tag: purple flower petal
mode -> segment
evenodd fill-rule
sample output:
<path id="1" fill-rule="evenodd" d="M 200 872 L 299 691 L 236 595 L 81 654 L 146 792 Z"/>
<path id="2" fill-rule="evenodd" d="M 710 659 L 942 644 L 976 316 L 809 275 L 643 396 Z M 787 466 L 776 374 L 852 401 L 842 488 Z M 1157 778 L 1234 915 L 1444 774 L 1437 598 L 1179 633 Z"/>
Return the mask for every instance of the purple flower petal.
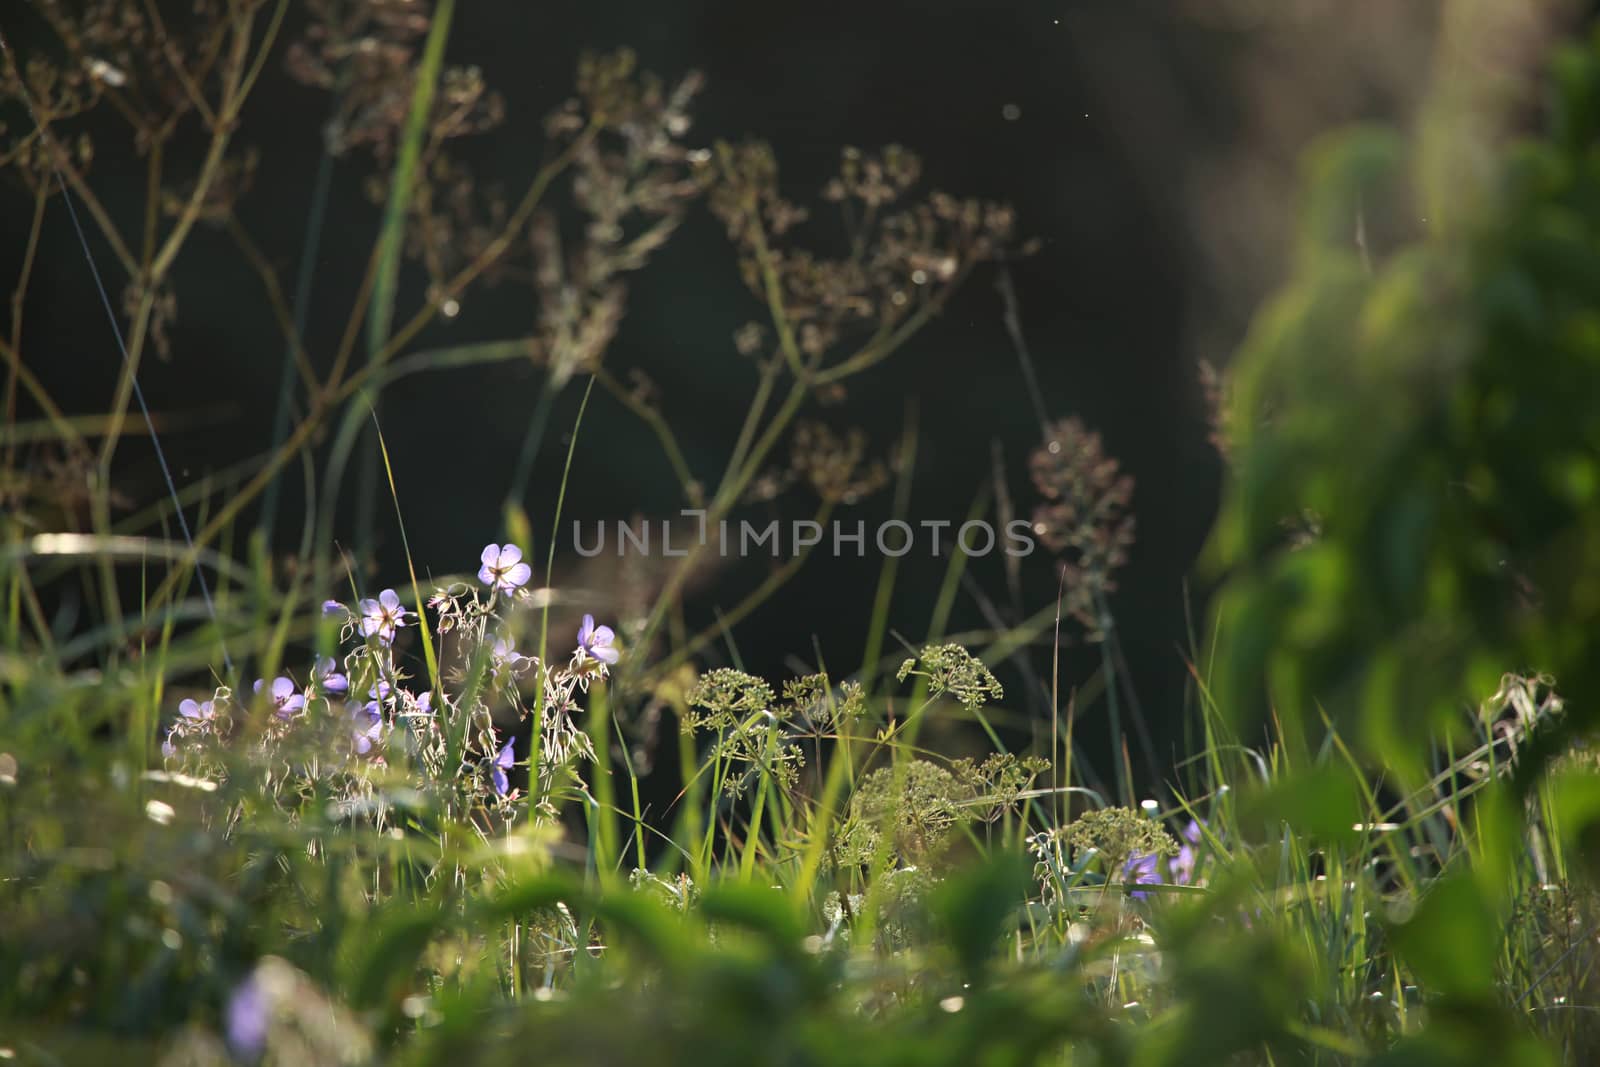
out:
<path id="1" fill-rule="evenodd" d="M 179 703 L 179 710 L 180 714 L 189 719 L 200 719 L 202 716 L 199 704 L 195 701 L 191 699 L 185 699 Z"/>
<path id="2" fill-rule="evenodd" d="M 506 544 L 501 548 L 497 564 L 500 569 L 504 570 L 512 567 L 524 558 L 520 549 L 516 544 Z"/>
<path id="3" fill-rule="evenodd" d="M 381 739 L 384 722 L 378 705 L 374 702 L 364 706 L 356 704 L 346 705 L 352 721 L 351 736 L 353 746 L 357 754 L 366 755 Z"/>
<path id="4" fill-rule="evenodd" d="M 288 699 L 295 691 L 294 682 L 289 677 L 280 676 L 273 681 L 271 693 L 274 699 L 280 703 Z"/>
<path id="5" fill-rule="evenodd" d="M 1196 853 L 1193 846 L 1186 844 L 1180 848 L 1177 855 L 1169 861 L 1169 870 L 1174 884 L 1185 885 L 1192 884 L 1196 865 Z"/>
<path id="6" fill-rule="evenodd" d="M 343 614 L 346 610 L 343 604 L 335 600 L 326 600 L 322 606 L 322 611 L 323 615 L 328 616 Z"/>
<path id="7" fill-rule="evenodd" d="M 498 767 L 494 767 L 491 771 L 491 778 L 496 795 L 504 796 L 508 792 L 509 786 L 509 782 L 508 777 L 504 771 Z"/>
<path id="8" fill-rule="evenodd" d="M 486 567 L 491 566 L 498 560 L 501 549 L 498 544 L 492 543 L 485 546 L 480 555 L 480 561 Z"/>
<path id="9" fill-rule="evenodd" d="M 237 987 L 230 997 L 226 1011 L 227 1040 L 237 1055 L 252 1059 L 265 1049 L 270 1024 L 271 1008 L 267 995 L 253 976 Z"/>
<path id="10" fill-rule="evenodd" d="M 379 601 L 382 606 L 392 612 L 401 607 L 397 593 L 392 589 L 385 589 L 379 595 Z"/>
<path id="11" fill-rule="evenodd" d="M 1154 854 L 1143 854 L 1136 852 L 1128 858 L 1123 871 L 1123 879 L 1125 883 L 1134 885 L 1151 884 L 1163 884 L 1158 864 L 1158 856 Z M 1146 898 L 1148 894 L 1132 890 L 1131 895 L 1140 899 Z"/>
<path id="12" fill-rule="evenodd" d="M 512 566 L 504 573 L 501 583 L 502 587 L 508 591 L 526 584 L 531 577 L 531 570 L 528 564 L 519 562 Z"/>
<path id="13" fill-rule="evenodd" d="M 578 636 L 578 652 L 606 664 L 615 664 L 620 657 L 619 651 L 611 647 L 615 637 L 614 631 L 608 626 L 596 626 L 592 615 L 585 614 Z"/>

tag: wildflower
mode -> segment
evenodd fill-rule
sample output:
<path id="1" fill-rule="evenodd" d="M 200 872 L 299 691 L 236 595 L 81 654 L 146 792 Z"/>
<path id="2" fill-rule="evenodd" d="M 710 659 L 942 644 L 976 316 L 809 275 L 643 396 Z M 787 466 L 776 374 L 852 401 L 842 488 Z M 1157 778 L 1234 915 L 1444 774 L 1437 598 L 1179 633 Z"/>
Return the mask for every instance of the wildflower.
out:
<path id="1" fill-rule="evenodd" d="M 509 789 L 509 780 L 506 772 L 513 766 L 515 759 L 513 750 L 515 739 L 513 736 L 505 745 L 494 758 L 491 768 L 491 778 L 495 792 L 500 796 L 505 796 Z"/>
<path id="2" fill-rule="evenodd" d="M 902 862 L 919 867 L 933 861 L 944 852 L 954 834 L 977 815 L 970 803 L 973 791 L 946 768 L 927 760 L 911 759 L 897 772 L 893 767 L 881 767 L 864 776 L 852 797 L 835 849 L 835 858 L 842 864 L 853 866 L 875 863 L 886 835 Z M 762 763 L 775 763 L 773 756 L 762 752 Z"/>
<path id="3" fill-rule="evenodd" d="M 1143 870 L 1146 857 L 1173 856 L 1178 850 L 1177 842 L 1159 823 L 1132 809 L 1115 807 L 1087 812 L 1063 829 L 1062 838 L 1080 854 L 1092 848 L 1100 854 L 1107 874 L 1120 871 L 1126 877 Z"/>
<path id="4" fill-rule="evenodd" d="M 176 734 L 176 727 L 172 727 L 169 731 L 161 746 L 161 751 L 164 758 L 170 759 L 176 755 L 176 748 L 172 740 Z"/>
<path id="5" fill-rule="evenodd" d="M 528 582 L 531 576 L 531 569 L 522 559 L 522 553 L 519 547 L 513 544 L 500 545 L 491 543 L 484 548 L 480 557 L 482 564 L 478 576 L 480 581 L 508 594 Z"/>
<path id="6" fill-rule="evenodd" d="M 990 702 L 1003 699 L 1003 688 L 986 666 L 963 647 L 956 644 L 926 645 L 916 658 L 904 660 L 896 676 L 900 682 L 913 673 L 928 677 L 928 693 L 935 698 L 948 693 L 964 706 L 974 710 Z"/>
<path id="7" fill-rule="evenodd" d="M 348 708 L 352 721 L 352 743 L 357 754 L 364 755 L 370 752 L 374 745 L 381 740 L 383 718 L 375 702 L 366 705 L 350 704 Z"/>
<path id="8" fill-rule="evenodd" d="M 267 994 L 253 975 L 236 987 L 229 999 L 226 1011 L 226 1026 L 228 1043 L 241 1058 L 252 1058 L 260 1054 L 265 1047 L 270 1023 L 271 1007 Z"/>
<path id="9" fill-rule="evenodd" d="M 1123 868 L 1123 880 L 1126 885 L 1159 885 L 1164 883 L 1159 868 L 1159 855 L 1155 853 L 1142 853 L 1136 851 L 1130 855 Z M 1140 899 L 1146 899 L 1148 894 L 1134 889 L 1130 895 Z"/>
<path id="10" fill-rule="evenodd" d="M 609 665 L 614 665 L 620 657 L 620 651 L 612 646 L 615 636 L 613 630 L 607 626 L 596 626 L 592 615 L 585 614 L 578 635 L 578 653 Z"/>
<path id="11" fill-rule="evenodd" d="M 186 718 L 197 721 L 207 721 L 215 718 L 215 710 L 214 701 L 206 701 L 200 704 L 191 699 L 185 699 L 179 703 L 179 713 Z"/>
<path id="12" fill-rule="evenodd" d="M 296 691 L 293 680 L 285 676 L 280 676 L 274 680 L 269 691 L 276 709 L 276 713 L 280 718 L 289 719 L 304 708 L 305 700 L 304 696 Z M 260 693 L 265 683 L 263 679 L 257 679 L 254 684 L 253 692 Z"/>
<path id="13" fill-rule="evenodd" d="M 1198 822 L 1191 819 L 1181 833 L 1182 843 L 1177 853 L 1169 862 L 1169 870 L 1174 884 L 1185 885 L 1193 884 L 1197 859 L 1196 847 L 1202 839 L 1202 828 Z"/>
<path id="14" fill-rule="evenodd" d="M 318 659 L 311 672 L 314 685 L 319 692 L 342 694 L 348 692 L 348 678 L 338 670 L 340 666 L 336 660 L 330 657 Z"/>
<path id="15" fill-rule="evenodd" d="M 360 631 L 366 637 L 377 636 L 382 644 L 391 644 L 398 629 L 405 625 L 405 619 L 408 614 L 415 615 L 401 605 L 398 596 L 393 589 L 384 589 L 375 600 L 366 598 L 360 602 L 361 616 Z"/>
<path id="16" fill-rule="evenodd" d="M 431 691 L 425 691 L 419 695 L 403 688 L 394 687 L 392 691 L 393 699 L 390 703 L 400 715 L 407 717 L 426 717 L 433 713 Z M 386 683 L 379 683 L 384 692 L 380 699 L 389 700 L 391 693 Z M 379 706 L 376 702 L 367 706 L 375 711 Z"/>
<path id="17" fill-rule="evenodd" d="M 326 600 L 322 606 L 322 614 L 325 616 L 332 616 L 347 613 L 347 610 L 343 604 L 336 600 Z"/>
<path id="18" fill-rule="evenodd" d="M 513 662 L 518 656 L 514 648 L 514 640 L 506 637 L 497 637 L 493 643 L 491 650 L 491 659 L 494 664 L 502 665 Z"/>
<path id="19" fill-rule="evenodd" d="M 700 676 L 685 698 L 691 709 L 703 709 L 704 714 L 692 714 L 690 721 L 695 728 L 721 730 L 731 727 L 749 715 L 766 712 L 773 707 L 776 699 L 771 687 L 762 679 L 730 668 L 716 668 Z"/>

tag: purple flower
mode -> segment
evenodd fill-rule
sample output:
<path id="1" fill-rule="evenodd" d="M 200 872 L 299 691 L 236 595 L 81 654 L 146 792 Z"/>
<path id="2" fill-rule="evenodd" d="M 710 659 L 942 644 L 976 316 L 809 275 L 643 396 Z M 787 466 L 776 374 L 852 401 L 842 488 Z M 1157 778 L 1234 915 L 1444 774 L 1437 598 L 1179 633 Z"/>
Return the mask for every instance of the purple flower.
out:
<path id="1" fill-rule="evenodd" d="M 311 670 L 313 682 L 319 692 L 342 694 L 348 691 L 348 679 L 339 670 L 340 665 L 334 658 L 319 658 Z"/>
<path id="2" fill-rule="evenodd" d="M 333 616 L 347 613 L 347 610 L 343 604 L 336 600 L 325 600 L 321 608 L 323 616 Z"/>
<path id="3" fill-rule="evenodd" d="M 1169 861 L 1169 870 L 1174 884 L 1185 885 L 1193 884 L 1197 858 L 1196 847 L 1202 839 L 1202 829 L 1199 823 L 1191 819 L 1180 835 L 1184 841 L 1176 856 Z"/>
<path id="4" fill-rule="evenodd" d="M 384 589 L 375 600 L 366 598 L 359 603 L 362 615 L 360 629 L 363 636 L 370 637 L 376 635 L 382 644 L 391 644 L 399 627 L 404 627 L 407 614 L 415 615 L 401 605 L 398 596 L 393 589 Z"/>
<path id="5" fill-rule="evenodd" d="M 513 544 L 500 545 L 491 543 L 484 548 L 480 557 L 482 564 L 478 576 L 480 581 L 501 591 L 509 593 L 528 582 L 531 576 L 531 568 L 522 561 L 522 553 L 519 547 Z"/>
<path id="6" fill-rule="evenodd" d="M 515 738 L 513 737 L 505 745 L 494 758 L 491 768 L 491 777 L 494 788 L 497 795 L 503 796 L 509 791 L 509 781 L 506 771 L 512 767 L 515 761 L 513 749 Z"/>
<path id="7" fill-rule="evenodd" d="M 386 690 L 379 699 L 388 700 L 398 713 L 406 717 L 425 717 L 432 714 L 432 692 L 424 691 L 420 696 L 404 688 L 395 687 L 391 690 Z M 368 707 L 376 709 L 379 704 L 373 703 Z M 387 683 L 379 683 L 385 687 Z"/>
<path id="8" fill-rule="evenodd" d="M 348 708 L 352 721 L 352 742 L 357 754 L 366 755 L 381 739 L 383 724 L 383 718 L 375 702 L 366 705 L 350 704 Z"/>
<path id="9" fill-rule="evenodd" d="M 179 713 L 186 718 L 198 721 L 211 720 L 215 718 L 215 710 L 214 701 L 206 701 L 200 704 L 191 699 L 185 699 L 179 703 Z"/>
<path id="10" fill-rule="evenodd" d="M 578 635 L 578 652 L 609 665 L 614 665 L 620 657 L 620 651 L 612 646 L 615 636 L 613 630 L 607 626 L 596 626 L 592 615 L 585 614 Z"/>
<path id="11" fill-rule="evenodd" d="M 238 1056 L 250 1059 L 258 1055 L 265 1049 L 271 1016 L 271 1007 L 268 996 L 253 975 L 234 989 L 226 1008 L 226 1028 L 228 1042 Z"/>
<path id="12" fill-rule="evenodd" d="M 173 758 L 176 754 L 176 748 L 172 740 L 176 732 L 176 727 L 170 729 L 161 746 L 161 751 L 164 758 Z"/>
<path id="13" fill-rule="evenodd" d="M 280 676 L 272 682 L 270 692 L 278 717 L 288 719 L 304 708 L 305 700 L 303 695 L 295 691 L 294 681 L 286 676 Z M 263 679 L 256 679 L 252 690 L 259 694 L 265 683 Z"/>
<path id="14" fill-rule="evenodd" d="M 1126 885 L 1158 885 L 1163 883 L 1159 867 L 1159 856 L 1153 853 L 1145 854 L 1135 851 L 1130 856 L 1123 869 L 1123 880 Z M 1149 894 L 1135 890 L 1130 895 L 1144 900 Z"/>
<path id="15" fill-rule="evenodd" d="M 489 668 L 491 676 L 498 681 L 507 672 L 515 673 L 521 670 L 528 661 L 528 657 L 524 657 L 515 650 L 513 638 L 501 636 L 496 638 L 491 646 Z"/>

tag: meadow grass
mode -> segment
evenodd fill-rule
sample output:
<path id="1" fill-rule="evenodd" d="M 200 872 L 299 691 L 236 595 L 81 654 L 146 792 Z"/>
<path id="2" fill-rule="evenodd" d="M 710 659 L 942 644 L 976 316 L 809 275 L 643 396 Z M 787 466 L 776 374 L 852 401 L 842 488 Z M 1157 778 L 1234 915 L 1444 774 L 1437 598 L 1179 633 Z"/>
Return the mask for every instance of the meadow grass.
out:
<path id="1" fill-rule="evenodd" d="M 452 4 L 423 19 L 323 25 L 375 49 L 421 47 L 420 63 L 327 69 L 348 152 L 373 141 L 384 206 L 367 273 L 343 334 L 313 346 L 297 307 L 279 299 L 285 382 L 269 452 L 114 516 L 112 466 L 148 347 L 159 344 L 163 284 L 194 225 L 234 221 L 226 198 L 233 124 L 283 25 L 286 3 L 203 8 L 189 29 L 216 59 L 182 86 L 207 151 L 192 194 L 130 241 L 99 203 L 63 133 L 86 103 L 125 108 L 136 131 L 155 121 L 102 72 L 70 95 L 6 62 L 8 96 L 26 103 L 34 131 L 10 159 L 34 193 L 34 226 L 17 293 L 26 294 L 43 212 L 70 196 L 121 272 L 139 283 L 127 315 L 108 309 L 125 362 L 111 413 L 69 415 L 27 367 L 18 295 L 5 355 L 8 414 L 24 394 L 38 418 L 7 421 L 0 633 L 0 1057 L 31 1063 L 629 1062 L 851 1064 L 1586 1063 L 1600 1051 L 1593 986 L 1600 912 L 1590 870 L 1600 779 L 1582 708 L 1569 709 L 1514 637 L 1496 633 L 1499 682 L 1461 699 L 1482 676 L 1481 643 L 1458 677 L 1392 717 L 1381 654 L 1400 649 L 1434 602 L 1328 600 L 1310 622 L 1273 583 L 1342 590 L 1341 552 L 1390 577 L 1413 543 L 1398 536 L 1375 549 L 1323 472 L 1377 458 L 1330 449 L 1315 407 L 1276 378 L 1275 352 L 1339 333 L 1311 312 L 1354 289 L 1386 351 L 1406 352 L 1410 267 L 1400 250 L 1374 272 L 1370 247 L 1315 254 L 1245 349 L 1242 419 L 1268 410 L 1291 445 L 1242 433 L 1217 552 L 1234 568 L 1213 623 L 1189 647 L 1192 746 L 1183 760 L 1140 777 L 1151 746 L 1117 647 L 1114 577 L 1132 540 L 1131 483 L 1078 419 L 1049 423 L 1030 468 L 1041 501 L 1031 524 L 1060 561 L 1052 588 L 994 611 L 987 631 L 950 633 L 955 604 L 974 581 L 958 546 L 907 654 L 894 654 L 898 556 L 884 556 L 860 662 L 773 680 L 739 670 L 737 626 L 798 572 L 802 553 L 695 632 L 683 596 L 706 547 L 692 549 L 630 617 L 553 625 L 552 608 L 584 610 L 560 584 L 555 546 L 590 395 L 598 384 L 650 427 L 682 492 L 711 524 L 736 514 L 788 444 L 815 521 L 892 481 L 896 516 L 908 517 L 919 435 L 909 419 L 893 473 L 869 462 L 859 440 L 803 421 L 817 393 L 881 364 L 930 323 L 972 271 L 1021 251 L 1004 208 L 914 192 L 921 166 L 903 149 L 846 154 L 823 199 L 842 206 L 844 251 L 806 251 L 765 145 L 685 146 L 693 78 L 674 87 L 638 73 L 629 54 L 584 59 L 575 100 L 550 117 L 551 154 L 493 233 L 433 246 L 449 143 L 492 121 L 487 91 L 443 63 Z M 623 288 L 702 195 L 727 228 L 740 272 L 767 319 L 739 332 L 756 374 L 748 411 L 720 472 L 698 481 L 663 409 L 602 366 Z M 404 471 L 391 466 L 378 401 L 396 379 L 530 357 L 546 372 L 503 520 L 476 561 L 411 558 Z M 1484 212 L 1490 236 L 1530 230 L 1552 202 L 1591 212 L 1595 50 L 1575 47 L 1558 63 L 1567 111 L 1531 183 Z M 436 351 L 412 344 L 471 287 L 528 245 L 541 249 L 540 310 L 526 337 Z M 522 507 L 556 395 L 582 391 L 547 530 Z M 333 531 L 352 464 L 362 530 L 392 518 L 407 566 L 390 576 L 336 552 Z M 1006 746 L 1004 665 L 1020 675 L 1048 716 L 1024 751 Z M 560 182 L 588 223 L 583 257 L 564 257 L 547 197 Z M 285 476 L 298 465 L 307 481 L 296 551 L 274 546 Z M 1562 665 L 1588 653 L 1577 597 L 1547 608 Z M 638 738 L 649 729 L 682 789 L 657 808 Z M 1548 258 L 1483 238 L 1467 248 L 1481 275 Z M 1103 666 L 1088 687 L 1060 678 L 1063 642 L 1098 644 Z M 1324 510 L 1296 527 L 1275 478 L 1305 475 Z M 1330 648 L 1342 673 L 1377 664 L 1356 698 L 1318 673 Z M 1544 318 L 1561 338 L 1583 337 L 1593 299 Z M 426 302 L 401 311 L 401 268 L 428 274 Z M 90 23 L 61 38 L 68 60 L 115 29 Z M 968 518 L 1011 518 L 1010 499 L 984 488 Z M 933 741 L 978 737 L 986 754 L 953 759 Z M 1377 392 L 1320 393 L 1348 416 Z M 1323 451 L 1285 475 L 1281 457 L 1310 440 Z M 1364 167 L 1378 154 L 1360 140 L 1334 161 Z M 1111 743 L 1092 751 L 1081 724 L 1105 720 Z M 1570 460 L 1559 483 L 1581 497 L 1584 469 Z M 1562 692 L 1585 696 L 1582 671 L 1562 671 Z M 1257 716 L 1245 690 L 1279 697 Z M 89 485 L 78 509 L 62 487 Z M 364 323 L 367 360 L 351 369 Z"/>

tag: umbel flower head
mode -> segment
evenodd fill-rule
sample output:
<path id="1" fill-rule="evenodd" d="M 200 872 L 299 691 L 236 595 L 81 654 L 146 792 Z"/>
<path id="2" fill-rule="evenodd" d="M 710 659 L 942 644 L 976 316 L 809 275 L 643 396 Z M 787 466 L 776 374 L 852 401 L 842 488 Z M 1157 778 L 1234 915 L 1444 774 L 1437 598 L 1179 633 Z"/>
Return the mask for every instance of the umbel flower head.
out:
<path id="1" fill-rule="evenodd" d="M 1137 884 L 1155 884 L 1161 881 L 1157 857 L 1172 856 L 1179 852 L 1178 844 L 1160 824 L 1129 808 L 1113 807 L 1087 812 L 1063 829 L 1062 835 L 1067 843 L 1080 852 L 1093 849 L 1103 857 L 1106 872 L 1121 872 L 1126 882 Z"/>
<path id="2" fill-rule="evenodd" d="M 1003 699 L 1003 688 L 984 664 L 959 644 L 926 645 L 916 658 L 905 659 L 897 673 L 897 680 L 902 682 L 913 673 L 928 678 L 928 693 L 935 697 L 949 694 L 968 709 L 976 709 L 989 702 Z"/>
<path id="3" fill-rule="evenodd" d="M 522 551 L 514 544 L 501 545 L 492 543 L 484 547 L 480 557 L 482 565 L 477 575 L 480 581 L 502 592 L 509 593 L 527 583 L 531 577 L 531 570 L 528 564 L 522 561 Z"/>

